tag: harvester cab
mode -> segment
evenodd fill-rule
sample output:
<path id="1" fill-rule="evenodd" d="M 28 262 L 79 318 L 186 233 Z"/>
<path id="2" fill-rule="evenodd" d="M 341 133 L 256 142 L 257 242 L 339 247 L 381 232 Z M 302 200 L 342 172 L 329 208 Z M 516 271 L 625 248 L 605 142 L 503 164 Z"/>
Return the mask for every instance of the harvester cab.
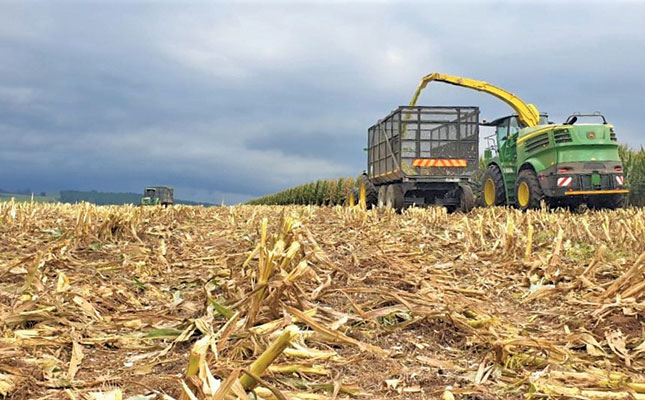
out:
<path id="1" fill-rule="evenodd" d="M 483 203 L 488 206 L 513 204 L 522 209 L 541 207 L 542 202 L 555 206 L 574 206 L 584 203 L 593 208 L 617 208 L 622 206 L 626 190 L 615 130 L 600 113 L 571 115 L 562 125 L 549 123 L 547 115 L 540 113 L 534 105 L 524 103 L 518 96 L 485 82 L 443 74 L 433 73 L 423 78 L 411 102 L 414 106 L 421 91 L 432 81 L 439 81 L 488 93 L 507 103 L 517 113 L 485 124 L 495 128 L 495 133 L 491 139 L 492 144 L 484 151 L 484 161 L 487 169 L 483 175 L 482 184 Z M 582 118 L 593 118 L 602 120 L 593 124 L 577 122 Z"/>
<path id="2" fill-rule="evenodd" d="M 517 141 L 520 131 L 525 127 L 520 121 L 517 114 L 502 117 L 490 122 L 482 123 L 481 125 L 495 128 L 494 134 L 487 137 L 488 141 L 488 146 L 485 150 L 484 155 L 485 158 L 492 158 L 493 154 L 498 157 L 500 157 L 506 161 L 516 161 L 516 149 Z M 540 114 L 539 125 L 548 125 L 548 115 Z"/>

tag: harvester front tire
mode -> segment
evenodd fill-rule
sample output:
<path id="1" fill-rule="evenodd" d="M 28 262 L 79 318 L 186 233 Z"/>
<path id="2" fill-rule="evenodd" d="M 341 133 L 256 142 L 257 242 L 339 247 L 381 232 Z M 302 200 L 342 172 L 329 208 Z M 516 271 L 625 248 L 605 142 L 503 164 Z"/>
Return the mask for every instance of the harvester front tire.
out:
<path id="1" fill-rule="evenodd" d="M 395 210 L 398 211 L 402 210 L 403 206 L 404 198 L 404 194 L 401 187 L 395 184 L 387 186 L 386 193 L 386 206 Z"/>
<path id="2" fill-rule="evenodd" d="M 482 191 L 483 205 L 489 207 L 502 205 L 506 204 L 506 199 L 504 183 L 502 174 L 499 168 L 495 165 L 490 165 L 482 177 Z"/>
<path id="3" fill-rule="evenodd" d="M 518 208 L 523 210 L 540 208 L 542 200 L 545 198 L 543 191 L 536 174 L 532 169 L 523 169 L 518 175 L 515 191 L 516 195 L 516 205 Z"/>

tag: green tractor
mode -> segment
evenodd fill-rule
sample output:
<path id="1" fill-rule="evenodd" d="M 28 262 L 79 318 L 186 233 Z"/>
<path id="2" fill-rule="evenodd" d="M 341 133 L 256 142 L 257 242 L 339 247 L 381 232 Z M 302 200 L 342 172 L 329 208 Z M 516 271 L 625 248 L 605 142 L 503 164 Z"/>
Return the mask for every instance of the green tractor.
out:
<path id="1" fill-rule="evenodd" d="M 169 186 L 154 186 L 152 187 L 146 187 L 144 191 L 144 195 L 141 200 L 141 206 L 156 205 L 161 205 L 165 207 L 174 204 L 174 189 Z"/>
<path id="2" fill-rule="evenodd" d="M 433 73 L 423 78 L 410 104 L 414 105 L 421 92 L 430 81 L 439 81 L 488 93 L 500 99 L 513 108 L 516 114 L 483 124 L 495 128 L 495 134 L 488 138 L 490 142 L 484 153 L 484 159 L 487 169 L 482 178 L 482 199 L 485 206 L 514 205 L 521 209 L 538 208 L 543 202 L 550 206 L 574 207 L 585 203 L 591 208 L 602 208 L 615 209 L 624 205 L 626 191 L 622 164 L 619 156 L 617 138 L 614 129 L 600 113 L 571 115 L 563 124 L 549 123 L 547 115 L 539 113 L 534 105 L 525 103 L 515 95 L 485 82 L 443 74 Z"/>
<path id="3" fill-rule="evenodd" d="M 602 208 L 615 209 L 623 206 L 626 192 L 622 165 L 618 152 L 618 144 L 614 129 L 600 113 L 588 115 L 573 114 L 562 125 L 548 124 L 546 115 L 541 116 L 539 124 L 533 127 L 524 127 L 517 115 L 501 118 L 486 125 L 496 127 L 491 144 L 484 152 L 485 163 L 488 167 L 482 178 L 482 194 L 486 206 L 513 204 L 522 209 L 539 208 L 542 201 L 551 206 L 573 207 L 585 203 L 591 208 Z M 575 124 L 582 118 L 601 119 L 601 123 Z"/>

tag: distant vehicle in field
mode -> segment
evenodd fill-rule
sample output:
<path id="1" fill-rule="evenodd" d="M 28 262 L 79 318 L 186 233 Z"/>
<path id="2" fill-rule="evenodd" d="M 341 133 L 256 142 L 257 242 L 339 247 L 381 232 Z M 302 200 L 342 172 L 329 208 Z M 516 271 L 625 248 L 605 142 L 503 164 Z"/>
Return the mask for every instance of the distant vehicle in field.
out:
<path id="1" fill-rule="evenodd" d="M 153 186 L 149 187 L 146 187 L 144 191 L 144 195 L 141 200 L 141 205 L 159 205 L 166 206 L 174 204 L 174 191 L 173 187 L 169 186 Z"/>

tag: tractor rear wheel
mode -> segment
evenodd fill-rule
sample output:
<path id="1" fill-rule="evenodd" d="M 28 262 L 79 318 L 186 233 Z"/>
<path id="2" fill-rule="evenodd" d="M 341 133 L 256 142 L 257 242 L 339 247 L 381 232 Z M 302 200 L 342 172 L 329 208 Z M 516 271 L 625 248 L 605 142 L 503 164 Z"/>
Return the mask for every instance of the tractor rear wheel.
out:
<path id="1" fill-rule="evenodd" d="M 545 196 L 538 180 L 536 173 L 530 169 L 523 169 L 519 174 L 516 183 L 516 206 L 523 210 L 539 208 Z"/>
<path id="2" fill-rule="evenodd" d="M 490 165 L 482 178 L 482 192 L 483 202 L 485 206 L 494 206 L 503 205 L 506 203 L 506 199 L 504 183 L 501 171 L 496 165 Z"/>
<path id="3" fill-rule="evenodd" d="M 386 192 L 385 199 L 386 206 L 395 210 L 398 211 L 402 210 L 403 206 L 404 198 L 404 194 L 401 187 L 396 184 L 392 184 L 387 186 Z"/>
<path id="4" fill-rule="evenodd" d="M 377 206 L 378 208 L 382 208 L 386 207 L 386 197 L 387 185 L 381 185 L 378 190 L 377 202 Z"/>

